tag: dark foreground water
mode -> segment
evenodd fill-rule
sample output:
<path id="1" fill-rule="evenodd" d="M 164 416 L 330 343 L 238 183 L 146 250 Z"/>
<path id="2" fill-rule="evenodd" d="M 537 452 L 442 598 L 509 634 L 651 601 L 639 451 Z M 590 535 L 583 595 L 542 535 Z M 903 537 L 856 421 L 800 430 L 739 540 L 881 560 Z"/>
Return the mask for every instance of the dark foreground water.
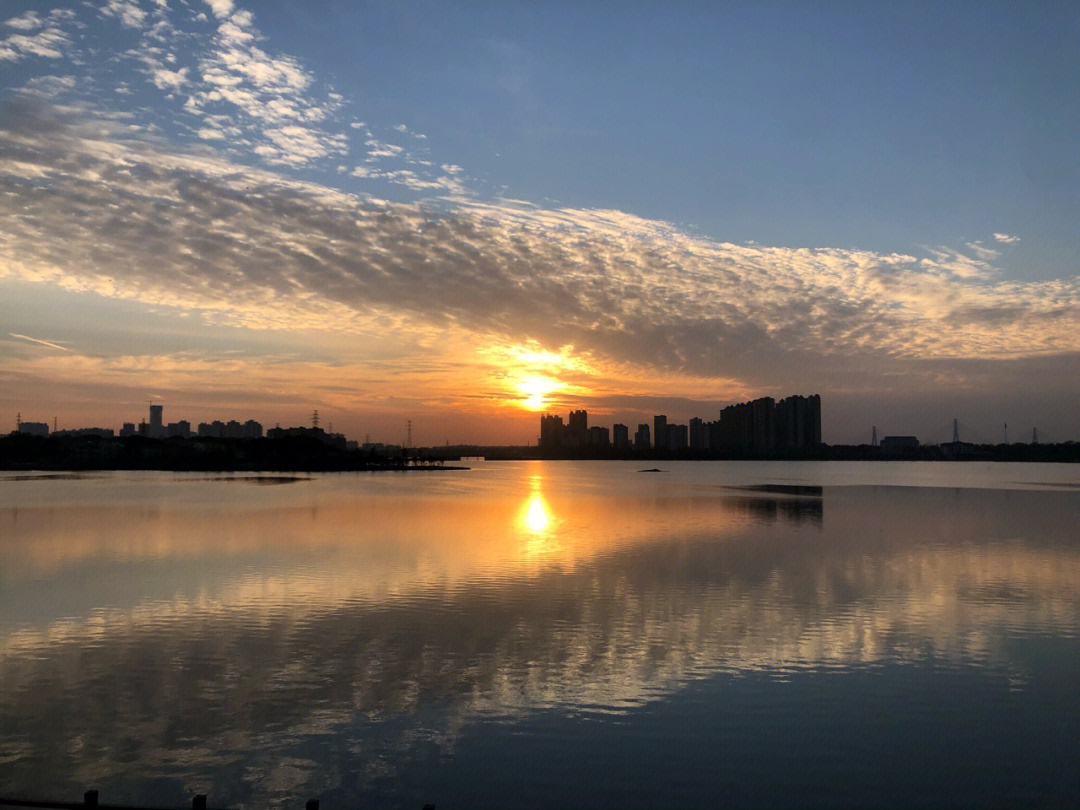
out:
<path id="1" fill-rule="evenodd" d="M 469 472 L 318 475 L 290 481 L 144 473 L 62 478 L 0 477 L 0 795 L 78 799 L 90 787 L 105 801 L 181 805 L 206 792 L 212 806 L 299 807 L 310 797 L 334 808 L 620 807 L 1076 807 L 1080 800 L 1080 467 L 1044 465 L 660 463 L 663 473 L 639 473 L 640 463 L 481 463 Z"/>

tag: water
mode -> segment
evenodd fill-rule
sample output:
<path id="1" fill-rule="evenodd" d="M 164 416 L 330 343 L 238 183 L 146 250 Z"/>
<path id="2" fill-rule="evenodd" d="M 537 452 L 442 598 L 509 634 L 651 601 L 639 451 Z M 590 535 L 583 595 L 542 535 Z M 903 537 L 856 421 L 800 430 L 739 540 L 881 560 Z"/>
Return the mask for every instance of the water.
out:
<path id="1" fill-rule="evenodd" d="M 73 799 L 96 787 L 103 801 L 182 805 L 206 792 L 213 807 L 297 807 L 316 797 L 324 807 L 640 807 L 721 805 L 727 807 L 1076 807 L 1080 789 L 1080 467 L 1066 465 L 536 462 L 475 464 L 470 472 L 297 475 L 294 479 L 109 472 L 78 477 L 0 476 L 0 795 Z"/>

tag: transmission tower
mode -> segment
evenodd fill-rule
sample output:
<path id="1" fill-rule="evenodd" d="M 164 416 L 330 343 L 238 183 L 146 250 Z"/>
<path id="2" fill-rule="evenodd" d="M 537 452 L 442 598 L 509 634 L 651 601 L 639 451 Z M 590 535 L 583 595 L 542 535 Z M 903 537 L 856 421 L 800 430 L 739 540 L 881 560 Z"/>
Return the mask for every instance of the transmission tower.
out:
<path id="1" fill-rule="evenodd" d="M 412 423 L 411 419 L 407 421 L 407 429 L 405 447 L 412 447 Z"/>
<path id="2" fill-rule="evenodd" d="M 872 431 L 871 446 L 877 447 L 878 443 L 876 426 L 872 426 Z"/>
<path id="3" fill-rule="evenodd" d="M 1007 421 L 1003 427 L 1003 444 L 1008 444 L 1008 438 Z"/>
<path id="4" fill-rule="evenodd" d="M 21 426 L 21 412 L 17 412 L 16 424 L 17 428 L 17 432 L 20 430 Z"/>
<path id="5" fill-rule="evenodd" d="M 952 439 L 953 443 L 959 443 L 958 419 L 954 417 L 953 426 L 953 435 Z"/>
<path id="6" fill-rule="evenodd" d="M 1038 440 L 1037 427 L 1033 427 L 1032 434 L 1032 444 L 1038 444 Z"/>
<path id="7" fill-rule="evenodd" d="M 319 424 L 319 420 L 318 409 L 314 409 L 312 416 L 312 429 L 318 429 Z"/>

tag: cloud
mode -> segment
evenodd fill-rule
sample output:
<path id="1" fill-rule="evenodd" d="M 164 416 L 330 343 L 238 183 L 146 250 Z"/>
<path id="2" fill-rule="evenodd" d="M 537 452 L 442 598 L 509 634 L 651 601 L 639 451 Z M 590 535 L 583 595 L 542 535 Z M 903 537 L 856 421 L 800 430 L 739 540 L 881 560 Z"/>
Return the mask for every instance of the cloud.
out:
<path id="1" fill-rule="evenodd" d="M 262 38 L 254 25 L 253 15 L 247 11 L 233 11 L 232 3 L 217 1 L 210 4 L 219 23 L 209 50 L 198 57 L 199 86 L 189 97 L 186 109 L 197 116 L 232 115 L 235 122 L 249 128 L 254 136 L 252 152 L 271 163 L 297 166 L 344 153 L 348 142 L 343 134 L 330 131 L 322 126 L 341 105 L 341 97 L 329 92 L 321 98 L 314 92 L 315 78 L 294 58 L 282 55 L 272 55 L 258 45 Z"/>
<path id="2" fill-rule="evenodd" d="M 69 9 L 59 9 L 51 12 L 43 19 L 33 10 L 5 21 L 5 25 L 23 33 L 12 34 L 0 40 L 0 61 L 19 61 L 28 57 L 39 57 L 51 59 L 63 58 L 72 41 L 63 26 L 75 17 Z"/>
<path id="3" fill-rule="evenodd" d="M 148 15 L 134 0 L 109 0 L 106 4 L 100 8 L 100 13 L 104 16 L 109 16 L 118 19 L 124 27 L 139 28 L 143 26 Z"/>
<path id="4" fill-rule="evenodd" d="M 643 379 L 657 373 L 770 384 L 783 380 L 842 386 L 882 377 L 882 370 L 934 381 L 948 364 L 968 358 L 1000 360 L 1080 352 L 1080 290 L 1075 280 L 1036 282 L 992 281 L 987 263 L 939 250 L 926 257 L 837 249 L 798 249 L 717 242 L 687 234 L 668 224 L 609 210 L 546 209 L 521 204 L 462 202 L 442 208 L 368 201 L 327 187 L 233 164 L 210 152 L 183 152 L 141 139 L 139 132 L 114 121 L 103 135 L 101 121 L 75 121 L 38 102 L 9 102 L 0 116 L 0 214 L 6 224 L 0 247 L 4 275 L 117 297 L 199 309 L 208 317 L 256 328 L 319 328 L 330 322 L 343 333 L 380 327 L 430 337 L 435 355 L 440 334 L 477 346 L 532 341 L 548 350 L 569 346 L 599 367 L 629 369 Z M 377 179 L 380 173 L 366 167 L 355 171 Z M 398 174 L 398 182 L 428 182 Z"/>
<path id="5" fill-rule="evenodd" d="M 31 30 L 42 26 L 43 22 L 40 16 L 33 10 L 29 10 L 21 15 L 6 20 L 4 24 L 15 29 L 24 31 Z"/>
<path id="6" fill-rule="evenodd" d="M 172 91 L 180 89 L 187 81 L 188 68 L 184 67 L 177 70 L 170 70 L 163 68 L 158 68 L 152 71 L 152 76 L 153 82 L 159 89 Z"/>
<path id="7" fill-rule="evenodd" d="M 993 235 L 994 239 L 1000 243 L 1009 244 L 1014 244 L 1020 242 L 1020 237 L 1011 235 L 1004 233 L 995 232 Z"/>
<path id="8" fill-rule="evenodd" d="M 979 240 L 972 242 L 967 242 L 966 245 L 975 255 L 980 261 L 990 261 L 997 258 L 1000 254 L 998 250 L 984 246 Z"/>
<path id="9" fill-rule="evenodd" d="M 223 19 L 229 17 L 232 13 L 234 5 L 232 0 L 207 0 L 207 4 L 211 9 L 216 18 Z"/>
<path id="10" fill-rule="evenodd" d="M 64 351 L 70 351 L 70 349 L 54 342 L 36 338 L 21 334 L 9 332 L 9 336 L 18 339 L 46 346 L 52 348 Z"/>

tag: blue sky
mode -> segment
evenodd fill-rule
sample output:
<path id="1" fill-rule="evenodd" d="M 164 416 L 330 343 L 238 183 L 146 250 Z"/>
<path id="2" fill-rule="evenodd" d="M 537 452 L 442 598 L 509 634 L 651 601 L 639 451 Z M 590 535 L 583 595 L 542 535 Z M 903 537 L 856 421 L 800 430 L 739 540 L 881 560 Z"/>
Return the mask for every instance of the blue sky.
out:
<path id="1" fill-rule="evenodd" d="M 270 376 L 309 380 L 317 371 L 285 368 L 298 357 L 333 366 L 363 389 L 378 365 L 385 394 L 378 402 L 347 394 L 348 383 L 324 392 L 323 405 L 351 424 L 390 424 L 404 412 L 465 414 L 445 434 L 499 413 L 507 440 L 532 438 L 528 409 L 499 407 L 546 385 L 553 409 L 585 403 L 605 421 L 637 419 L 660 407 L 682 418 L 738 397 L 823 387 L 827 440 L 855 440 L 874 416 L 915 433 L 953 414 L 910 415 L 943 400 L 986 429 L 1010 415 L 1075 433 L 1077 353 L 1080 180 L 1080 16 L 1075 4 L 862 4 L 258 3 L 110 0 L 86 5 L 6 3 L 0 27 L 0 93 L 10 123 L 1 158 L 16 166 L 2 187 L 18 216 L 0 247 L 8 355 L 47 406 L 51 375 L 70 374 L 41 341 L 80 344 L 86 368 L 144 367 L 123 396 L 145 402 L 140 387 L 193 409 L 234 408 L 287 418 L 291 406 L 220 390 L 210 405 L 153 376 L 154 367 L 202 368 L 209 389 L 221 351 L 244 355 L 254 389 Z M 221 216 L 172 217 L 203 183 L 265 190 L 221 209 Z M 299 238 L 289 196 L 325 213 L 283 257 L 254 252 L 244 229 Z M 125 231 L 100 213 L 137 193 L 163 213 Z M 352 248 L 342 228 L 358 205 L 385 266 Z M 401 249 L 400 223 L 416 220 L 418 231 L 446 233 Z M 409 349 L 372 338 L 388 322 L 410 333 Z M 89 411 L 106 417 L 110 394 L 100 386 L 83 391 Z M 491 352 L 531 357 L 508 377 Z M 461 369 L 437 347 L 450 342 L 476 362 Z M 92 190 L 76 168 L 97 161 L 104 181 Z M 174 257 L 159 268 L 142 251 L 151 242 Z M 1038 403 L 1019 393 L 1040 383 L 1042 373 L 1053 378 Z M 396 378 L 425 393 L 410 401 L 392 393 Z M 506 306 L 529 285 L 537 308 Z M 156 337 L 123 350 L 123 332 Z M 310 260 L 318 265 L 290 274 L 280 262 Z M 171 188 L 132 185 L 142 172 Z M 532 266 L 515 246 L 529 244 Z M 419 285 L 444 294 L 412 294 Z"/>

